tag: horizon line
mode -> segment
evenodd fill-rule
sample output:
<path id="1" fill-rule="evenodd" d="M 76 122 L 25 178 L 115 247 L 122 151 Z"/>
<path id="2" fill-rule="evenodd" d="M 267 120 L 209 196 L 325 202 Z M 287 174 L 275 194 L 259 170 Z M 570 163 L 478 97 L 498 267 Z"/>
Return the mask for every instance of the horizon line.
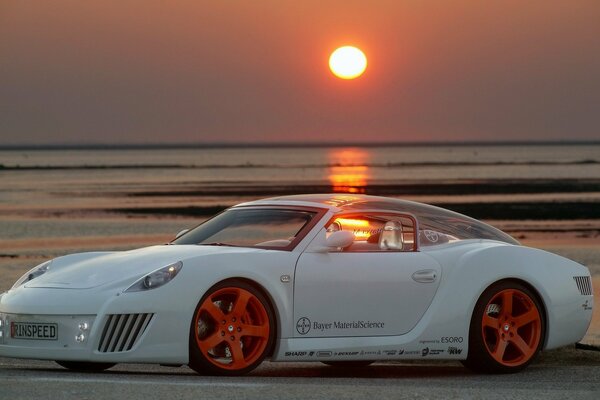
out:
<path id="1" fill-rule="evenodd" d="M 118 144 L 96 143 L 18 144 L 0 145 L 0 150 L 100 150 L 123 149 L 185 149 L 193 148 L 197 149 L 210 148 L 298 148 L 305 147 L 309 148 L 330 147 L 417 147 L 470 146 L 513 146 L 517 145 L 534 146 L 587 145 L 600 145 L 600 140 L 548 140 L 544 141 L 536 140 L 511 140 L 507 141 L 425 141 L 400 142 L 396 141 L 384 142 L 309 142 L 305 143 L 299 142 L 240 142 L 236 143 L 226 142 L 199 142 L 153 143 L 124 143 Z"/>

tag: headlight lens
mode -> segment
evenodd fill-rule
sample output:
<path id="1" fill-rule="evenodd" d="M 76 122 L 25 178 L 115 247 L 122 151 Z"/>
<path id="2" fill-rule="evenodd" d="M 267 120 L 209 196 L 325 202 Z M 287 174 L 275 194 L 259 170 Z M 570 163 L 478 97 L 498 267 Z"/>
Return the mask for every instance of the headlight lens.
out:
<path id="1" fill-rule="evenodd" d="M 48 271 L 53 260 L 49 260 L 33 268 L 26 273 L 18 280 L 14 284 L 11 289 L 14 289 L 42 275 Z"/>
<path id="2" fill-rule="evenodd" d="M 132 292 L 149 290 L 157 288 L 162 286 L 169 282 L 178 274 L 184 264 L 180 261 L 178 262 L 159 269 L 145 276 L 137 281 L 124 292 Z"/>

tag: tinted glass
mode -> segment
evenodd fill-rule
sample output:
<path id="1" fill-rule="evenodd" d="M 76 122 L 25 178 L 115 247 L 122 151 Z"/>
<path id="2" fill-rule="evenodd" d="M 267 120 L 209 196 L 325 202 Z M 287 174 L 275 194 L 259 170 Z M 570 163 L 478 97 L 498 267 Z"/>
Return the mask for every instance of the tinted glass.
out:
<path id="1" fill-rule="evenodd" d="M 250 247 L 263 247 L 286 248 L 293 242 L 317 213 L 301 210 L 273 209 L 237 209 L 233 208 L 225 211 L 202 224 L 173 242 L 175 244 L 222 245 Z"/>
<path id="2" fill-rule="evenodd" d="M 374 200 L 366 201 L 346 206 L 345 209 L 359 209 L 363 208 L 380 209 L 391 209 L 412 214 L 418 219 L 420 230 L 429 230 L 449 236 L 455 240 L 476 239 L 487 239 L 500 241 L 512 244 L 520 244 L 516 240 L 509 235 L 487 224 L 464 215 L 451 211 L 437 207 L 425 204 L 407 201 L 389 199 L 385 199 L 373 197 Z"/>

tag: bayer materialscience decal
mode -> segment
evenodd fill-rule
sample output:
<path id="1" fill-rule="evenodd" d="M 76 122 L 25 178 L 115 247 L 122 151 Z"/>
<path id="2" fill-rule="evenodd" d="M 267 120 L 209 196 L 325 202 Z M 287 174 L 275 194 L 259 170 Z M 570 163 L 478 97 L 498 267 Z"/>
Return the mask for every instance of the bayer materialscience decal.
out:
<path id="1" fill-rule="evenodd" d="M 311 327 L 311 323 L 309 319 L 305 317 L 303 317 L 298 320 L 296 324 L 296 328 L 299 334 L 304 335 L 308 333 L 310 331 Z"/>

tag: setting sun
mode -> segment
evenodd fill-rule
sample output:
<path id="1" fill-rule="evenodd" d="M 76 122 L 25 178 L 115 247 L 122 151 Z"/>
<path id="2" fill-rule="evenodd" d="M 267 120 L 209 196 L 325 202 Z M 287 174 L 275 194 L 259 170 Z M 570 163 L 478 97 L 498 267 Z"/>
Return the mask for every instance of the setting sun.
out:
<path id="1" fill-rule="evenodd" d="M 342 79 L 353 79 L 362 75 L 367 66 L 367 59 L 364 53 L 358 48 L 351 46 L 344 46 L 335 50 L 331 55 L 329 59 L 329 65 L 330 69 L 334 75 Z"/>

